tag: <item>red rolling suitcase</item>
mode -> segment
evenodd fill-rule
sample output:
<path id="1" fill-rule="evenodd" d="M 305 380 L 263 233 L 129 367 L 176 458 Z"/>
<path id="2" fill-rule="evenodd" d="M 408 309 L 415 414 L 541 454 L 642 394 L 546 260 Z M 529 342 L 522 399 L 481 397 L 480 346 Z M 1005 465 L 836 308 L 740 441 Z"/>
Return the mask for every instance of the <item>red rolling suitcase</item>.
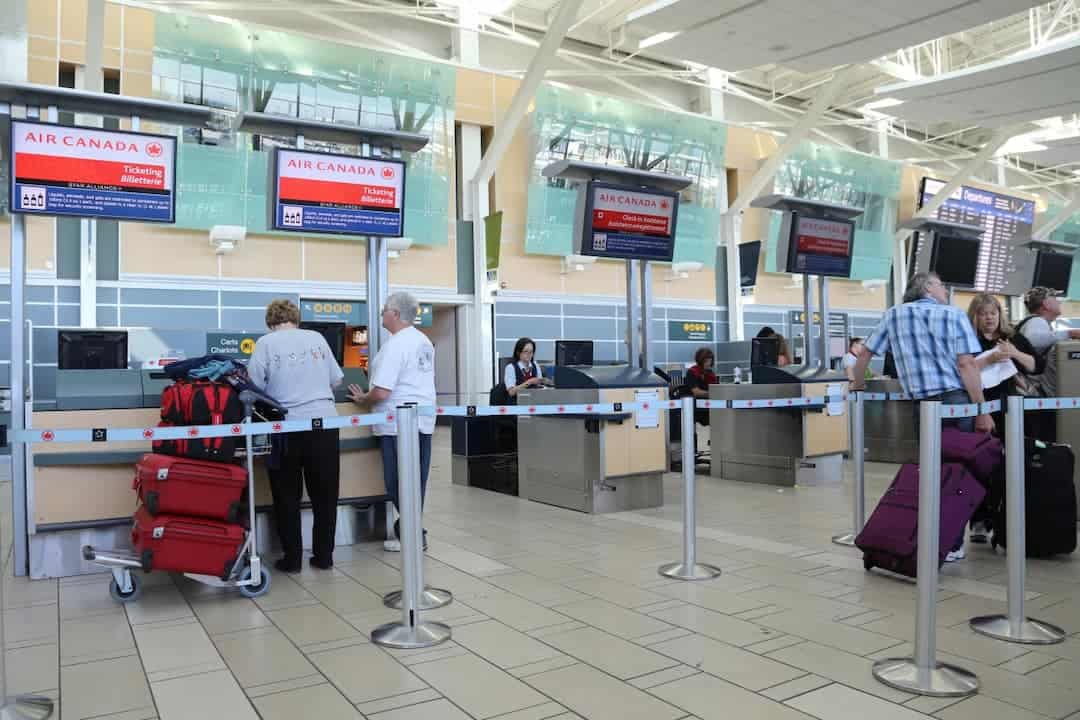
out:
<path id="1" fill-rule="evenodd" d="M 208 575 L 228 579 L 245 539 L 245 531 L 241 526 L 212 520 L 171 515 L 152 516 L 146 507 L 141 507 L 135 512 L 131 539 L 135 554 L 139 558 L 144 571 L 158 570 Z"/>
<path id="2" fill-rule="evenodd" d="M 242 523 L 246 518 L 247 469 L 238 465 L 156 454 L 146 454 L 136 465 L 134 485 L 140 499 L 151 515 L 171 514 L 210 518 L 235 523 Z"/>
<path id="3" fill-rule="evenodd" d="M 875 567 L 912 577 L 917 575 L 918 510 L 919 492 L 919 467 L 913 464 L 904 464 L 854 543 L 864 552 L 864 567 L 869 570 Z M 963 532 L 966 525 L 984 498 L 986 491 L 964 465 L 957 463 L 942 463 L 941 514 L 939 544 L 939 566 Z"/>

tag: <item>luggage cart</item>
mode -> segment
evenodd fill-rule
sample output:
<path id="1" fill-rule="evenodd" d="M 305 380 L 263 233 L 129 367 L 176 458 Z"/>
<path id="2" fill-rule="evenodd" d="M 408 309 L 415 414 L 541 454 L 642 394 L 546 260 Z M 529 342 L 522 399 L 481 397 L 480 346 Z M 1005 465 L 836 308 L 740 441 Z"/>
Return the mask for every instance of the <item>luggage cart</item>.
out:
<path id="1" fill-rule="evenodd" d="M 244 436 L 244 449 L 237 449 L 237 457 L 244 457 L 248 478 L 248 528 L 230 572 L 224 577 L 184 572 L 184 576 L 213 587 L 226 588 L 236 588 L 244 597 L 255 598 L 264 595 L 270 588 L 271 576 L 268 570 L 262 563 L 258 551 L 254 474 L 254 456 L 270 454 L 271 443 L 269 435 Z M 112 573 L 109 589 L 110 595 L 121 604 L 138 600 L 142 593 L 142 586 L 139 576 L 132 570 L 146 570 L 137 556 L 128 552 L 99 550 L 88 545 L 83 548 L 83 559 L 110 568 Z M 244 390 L 239 396 L 244 408 L 244 423 L 251 424 L 256 417 L 260 422 L 267 420 L 255 412 L 255 402 L 260 399 L 255 393 Z"/>

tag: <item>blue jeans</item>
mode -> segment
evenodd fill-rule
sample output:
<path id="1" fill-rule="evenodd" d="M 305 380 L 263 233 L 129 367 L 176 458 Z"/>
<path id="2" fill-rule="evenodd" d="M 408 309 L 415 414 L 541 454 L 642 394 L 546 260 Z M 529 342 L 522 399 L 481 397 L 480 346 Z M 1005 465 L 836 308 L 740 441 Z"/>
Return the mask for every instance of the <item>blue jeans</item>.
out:
<path id="1" fill-rule="evenodd" d="M 379 437 L 383 466 L 384 482 L 387 493 L 400 515 L 398 471 L 396 436 L 385 435 Z M 432 435 L 419 433 L 421 496 L 421 510 L 425 499 L 431 461 Z M 395 522 L 395 535 L 400 536 L 398 525 Z"/>

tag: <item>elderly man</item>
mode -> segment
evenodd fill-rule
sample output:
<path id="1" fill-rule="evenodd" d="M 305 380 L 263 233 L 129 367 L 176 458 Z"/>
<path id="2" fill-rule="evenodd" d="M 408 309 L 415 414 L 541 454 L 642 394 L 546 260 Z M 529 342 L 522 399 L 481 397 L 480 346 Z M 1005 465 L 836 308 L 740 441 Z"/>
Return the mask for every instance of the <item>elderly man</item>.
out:
<path id="1" fill-rule="evenodd" d="M 947 290 L 935 273 L 917 273 L 910 281 L 904 296 L 904 303 L 889 308 L 877 329 L 859 353 L 854 372 L 853 389 L 860 390 L 865 386 L 865 371 L 873 356 L 891 351 L 894 356 L 899 380 L 904 391 L 915 400 L 936 400 L 948 404 L 983 403 L 984 399 L 980 374 L 975 359 L 982 349 L 971 322 L 961 309 L 949 304 Z M 982 414 L 975 419 L 943 420 L 943 425 L 950 425 L 969 431 L 991 432 L 995 428 L 990 414 Z M 947 557 L 948 562 L 962 559 L 965 555 L 962 536 Z M 915 424 L 918 428 L 919 415 L 916 402 Z"/>
<path id="2" fill-rule="evenodd" d="M 360 405 L 371 405 L 376 412 L 388 411 L 406 403 L 414 403 L 420 406 L 432 406 L 436 404 L 434 348 L 429 339 L 413 326 L 420 307 L 416 298 L 409 293 L 400 292 L 389 295 L 382 310 L 382 326 L 392 335 L 380 349 L 371 366 L 369 391 L 365 393 L 359 386 L 349 385 L 349 398 Z M 381 446 L 384 480 L 388 494 L 400 513 L 396 424 L 378 424 L 373 429 Z M 422 414 L 418 417 L 421 470 L 421 503 L 425 497 L 431 459 L 431 445 L 435 422 L 434 415 Z M 388 540 L 383 547 L 390 551 L 400 551 L 400 541 Z M 399 525 L 395 523 L 395 535 L 400 538 Z M 427 543 L 425 530 L 424 547 Z"/>
<path id="3" fill-rule="evenodd" d="M 1046 287 L 1036 286 L 1025 293 L 1023 299 L 1029 315 L 1016 326 L 1016 330 L 1024 336 L 1044 361 L 1044 369 L 1041 374 L 1027 378 L 1030 394 L 1046 397 L 1057 396 L 1057 362 L 1054 348 L 1059 341 L 1080 339 L 1080 330 L 1056 327 L 1062 312 L 1062 306 L 1059 298 L 1060 292 Z M 1049 442 L 1057 441 L 1057 419 L 1054 413 L 1030 412 L 1026 414 L 1026 435 Z"/>

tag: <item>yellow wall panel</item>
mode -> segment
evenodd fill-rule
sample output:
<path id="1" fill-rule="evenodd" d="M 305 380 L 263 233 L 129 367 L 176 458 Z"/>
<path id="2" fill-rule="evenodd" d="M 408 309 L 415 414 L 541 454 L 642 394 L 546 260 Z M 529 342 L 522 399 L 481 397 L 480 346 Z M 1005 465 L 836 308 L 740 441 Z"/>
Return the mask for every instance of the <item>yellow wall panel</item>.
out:
<path id="1" fill-rule="evenodd" d="M 87 14 L 87 0 L 60 0 L 60 28 L 62 40 L 85 42 L 86 38 Z"/>
<path id="2" fill-rule="evenodd" d="M 208 277 L 216 277 L 218 273 L 217 257 L 208 240 L 208 233 L 204 231 L 177 230 L 151 224 L 123 223 L 121 227 L 121 273 L 158 274 L 169 274 Z"/>
<path id="3" fill-rule="evenodd" d="M 457 77 L 455 115 L 458 122 L 490 126 L 494 125 L 497 119 L 494 107 L 494 78 L 492 74 L 476 70 L 458 68 Z"/>
<path id="4" fill-rule="evenodd" d="M 121 48 L 122 26 L 122 10 L 121 6 L 111 3 L 105 3 L 104 36 L 104 47 L 109 48 Z"/>
<path id="5" fill-rule="evenodd" d="M 402 253 L 399 258 L 389 260 L 388 274 L 390 285 L 396 285 L 447 288 L 457 288 L 456 257 L 456 242 L 443 246 L 414 246 Z"/>
<path id="6" fill-rule="evenodd" d="M 60 59 L 66 62 L 78 65 L 84 65 L 86 60 L 86 47 L 84 42 L 73 42 L 64 40 L 60 44 Z"/>
<path id="7" fill-rule="evenodd" d="M 56 85 L 58 81 L 58 65 L 55 59 L 49 60 L 32 57 L 28 59 L 28 82 L 47 85 Z"/>
<path id="8" fill-rule="evenodd" d="M 26 220 L 27 248 L 27 268 L 31 271 L 55 271 L 55 222 L 53 218 L 28 216 Z"/>
<path id="9" fill-rule="evenodd" d="M 347 241 L 308 237 L 304 239 L 305 279 L 309 281 L 330 282 L 363 282 L 366 277 L 366 243 L 361 241 Z"/>
<path id="10" fill-rule="evenodd" d="M 33 35 L 38 35 L 56 38 L 57 33 L 58 19 L 58 0 L 36 0 L 27 3 L 28 15 L 28 32 Z"/>
<path id="11" fill-rule="evenodd" d="M 121 70 L 121 54 L 119 49 L 107 47 L 103 49 L 102 63 L 103 68 L 115 70 Z"/>
<path id="12" fill-rule="evenodd" d="M 150 74 L 153 68 L 153 55 L 150 53 L 138 51 L 125 50 L 123 61 L 123 71 L 132 71 Z"/>
<path id="13" fill-rule="evenodd" d="M 123 71 L 121 75 L 121 94 L 136 97 L 152 97 L 153 93 L 153 80 L 151 74 L 129 71 Z"/>
<path id="14" fill-rule="evenodd" d="M 124 39 L 123 44 L 126 50 L 139 50 L 145 52 L 152 52 L 154 45 L 155 22 L 153 11 L 134 7 L 124 7 Z"/>
<path id="15" fill-rule="evenodd" d="M 55 60 L 58 55 L 58 50 L 55 38 L 49 37 L 39 37 L 32 35 L 28 37 L 28 56 Z"/>
<path id="16" fill-rule="evenodd" d="M 301 279 L 301 243 L 299 237 L 289 237 L 248 235 L 238 248 L 230 254 L 222 256 L 221 267 L 223 277 L 238 278 L 261 278 L 297 280 Z"/>

